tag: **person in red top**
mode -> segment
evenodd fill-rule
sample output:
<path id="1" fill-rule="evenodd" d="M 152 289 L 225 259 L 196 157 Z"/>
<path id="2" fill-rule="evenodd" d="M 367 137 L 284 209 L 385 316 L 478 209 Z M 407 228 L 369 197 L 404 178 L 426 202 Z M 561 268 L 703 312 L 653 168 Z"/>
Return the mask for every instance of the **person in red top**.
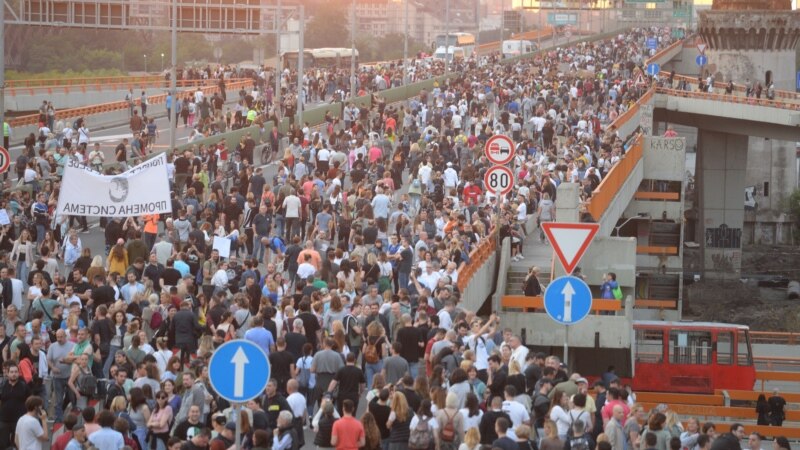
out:
<path id="1" fill-rule="evenodd" d="M 78 419 L 75 414 L 70 413 L 65 416 L 63 423 L 65 430 L 54 442 L 51 446 L 51 450 L 64 450 L 70 441 L 72 439 L 73 435 L 72 431 L 77 423 Z"/>
<path id="2" fill-rule="evenodd" d="M 363 426 L 361 422 L 353 417 L 355 406 L 353 401 L 349 399 L 345 399 L 342 403 L 342 408 L 344 415 L 342 418 L 334 422 L 331 435 L 331 444 L 338 450 L 357 450 L 365 445 L 365 434 Z"/>
<path id="3" fill-rule="evenodd" d="M 622 423 L 623 427 L 630 413 L 630 408 L 620 397 L 620 389 L 615 387 L 610 387 L 607 391 L 607 400 L 601 411 L 604 425 L 608 423 L 613 414 L 613 409 L 615 405 L 619 405 L 623 408 L 624 412 Z"/>
<path id="4" fill-rule="evenodd" d="M 432 346 L 438 341 L 444 339 L 446 330 L 439 328 L 436 332 L 433 338 L 430 339 L 427 343 L 425 349 L 424 357 L 426 365 L 426 372 L 429 377 L 432 375 L 433 370 L 433 366 L 432 362 L 433 358 L 432 351 Z"/>
<path id="5" fill-rule="evenodd" d="M 463 190 L 464 202 L 465 206 L 469 206 L 473 204 L 478 205 L 481 193 L 482 193 L 480 186 L 475 183 L 471 183 L 467 182 Z"/>

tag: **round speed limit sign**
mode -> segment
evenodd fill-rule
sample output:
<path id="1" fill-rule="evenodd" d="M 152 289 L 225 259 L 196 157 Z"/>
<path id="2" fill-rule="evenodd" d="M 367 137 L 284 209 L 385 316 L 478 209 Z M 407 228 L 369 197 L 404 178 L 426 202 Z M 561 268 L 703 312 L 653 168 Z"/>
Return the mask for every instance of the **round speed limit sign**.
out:
<path id="1" fill-rule="evenodd" d="M 496 195 L 504 196 L 512 190 L 513 184 L 513 172 L 506 166 L 495 165 L 488 169 L 484 177 L 484 183 L 486 191 Z"/>
<path id="2" fill-rule="evenodd" d="M 0 174 L 5 173 L 9 169 L 11 160 L 8 150 L 0 145 Z"/>

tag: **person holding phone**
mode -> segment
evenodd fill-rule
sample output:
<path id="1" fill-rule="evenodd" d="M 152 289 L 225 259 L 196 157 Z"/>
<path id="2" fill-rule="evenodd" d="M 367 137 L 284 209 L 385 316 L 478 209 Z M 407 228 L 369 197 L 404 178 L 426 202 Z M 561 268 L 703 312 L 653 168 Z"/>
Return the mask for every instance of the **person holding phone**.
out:
<path id="1" fill-rule="evenodd" d="M 40 450 L 42 442 L 49 442 L 47 415 L 43 408 L 43 401 L 41 397 L 35 396 L 31 396 L 26 400 L 25 405 L 27 413 L 20 418 L 16 426 L 16 432 L 15 443 L 18 450 Z"/>

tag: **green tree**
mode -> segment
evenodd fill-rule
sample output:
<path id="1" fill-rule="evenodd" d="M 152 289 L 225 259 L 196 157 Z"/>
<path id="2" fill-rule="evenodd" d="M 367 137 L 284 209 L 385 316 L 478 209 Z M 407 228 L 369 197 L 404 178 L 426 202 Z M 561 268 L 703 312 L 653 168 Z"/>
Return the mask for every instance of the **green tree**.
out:
<path id="1" fill-rule="evenodd" d="M 310 48 L 335 47 L 345 47 L 349 46 L 349 31 L 345 14 L 347 9 L 334 2 L 329 2 L 315 9 L 313 17 L 307 21 L 304 34 L 304 48 Z"/>

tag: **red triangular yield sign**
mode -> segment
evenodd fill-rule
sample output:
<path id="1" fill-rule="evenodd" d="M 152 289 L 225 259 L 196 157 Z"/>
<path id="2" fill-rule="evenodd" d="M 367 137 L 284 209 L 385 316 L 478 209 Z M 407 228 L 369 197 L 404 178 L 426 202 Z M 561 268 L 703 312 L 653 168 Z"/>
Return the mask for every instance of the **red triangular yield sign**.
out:
<path id="1" fill-rule="evenodd" d="M 553 247 L 553 248 L 567 275 L 571 274 L 584 254 L 599 229 L 599 224 L 595 223 L 576 223 L 544 222 L 541 225 Z"/>

